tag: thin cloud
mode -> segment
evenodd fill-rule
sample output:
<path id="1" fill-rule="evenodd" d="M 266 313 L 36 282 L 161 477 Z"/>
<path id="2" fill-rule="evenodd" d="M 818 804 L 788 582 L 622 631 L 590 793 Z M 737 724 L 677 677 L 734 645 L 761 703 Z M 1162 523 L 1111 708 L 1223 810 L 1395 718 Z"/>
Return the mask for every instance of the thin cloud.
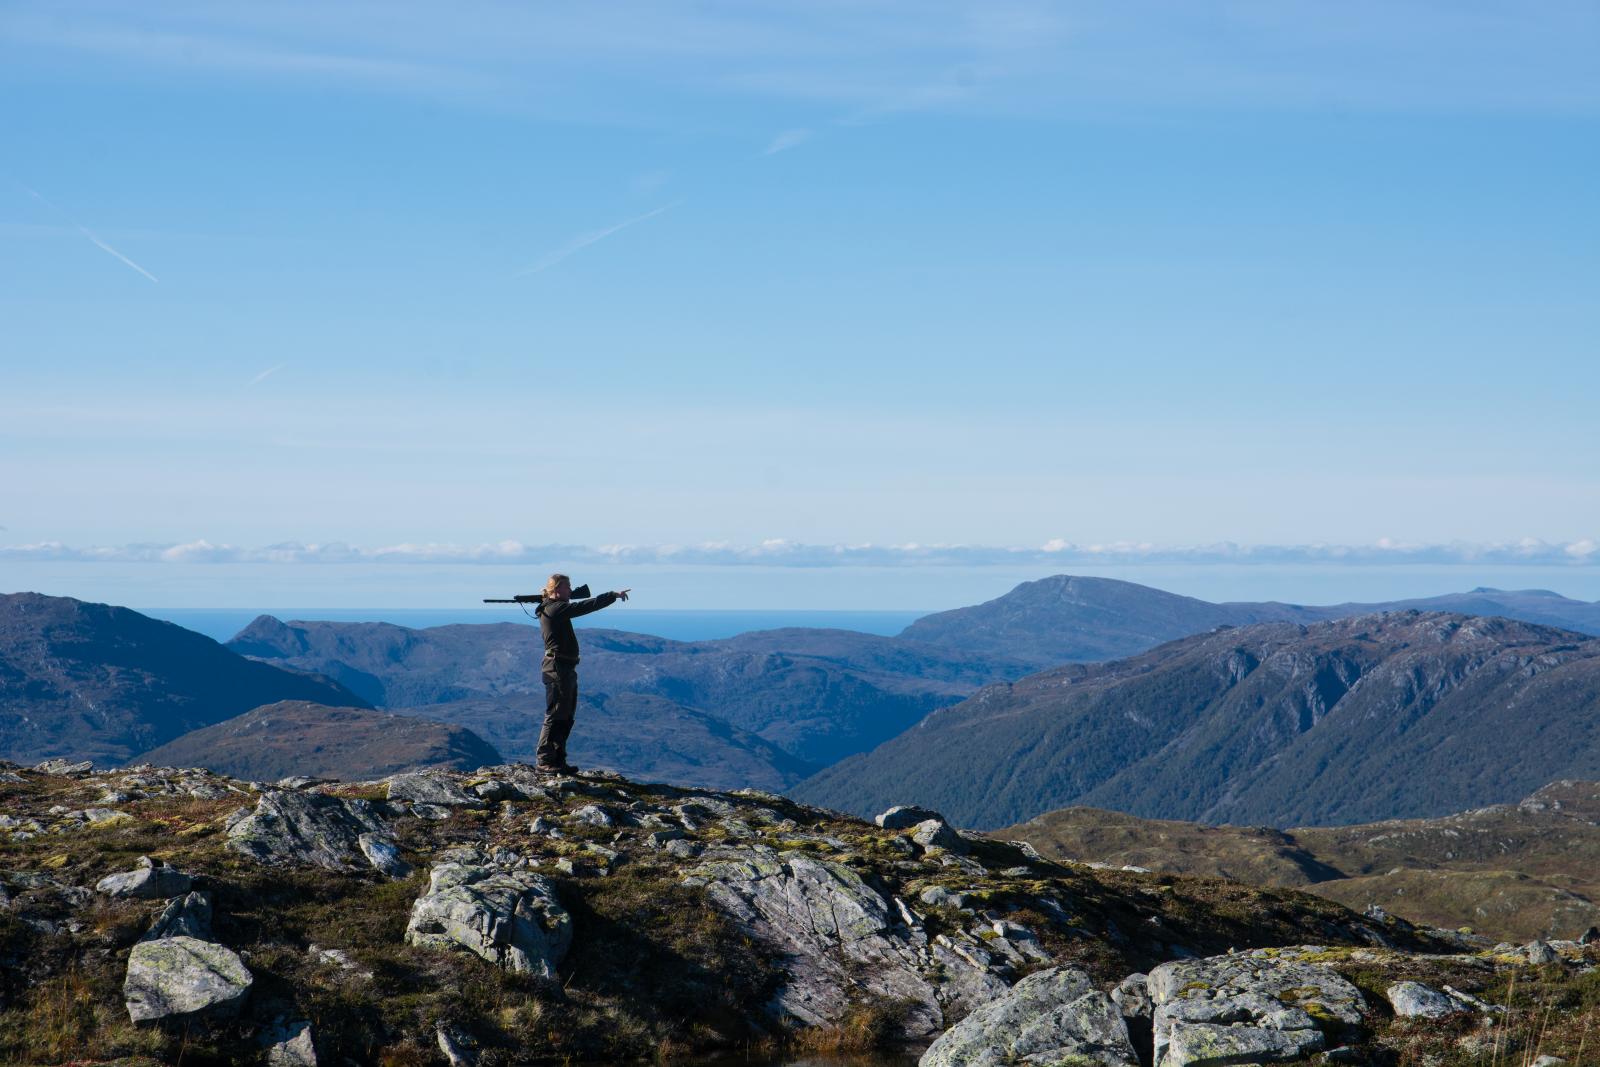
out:
<path id="1" fill-rule="evenodd" d="M 679 201 L 656 209 L 605 228 L 580 235 L 559 248 L 547 254 L 531 266 L 514 273 L 511 277 L 519 277 L 544 272 L 577 252 L 621 231 L 660 215 L 678 205 Z"/>
<path id="2" fill-rule="evenodd" d="M 263 371 L 256 375 L 248 382 L 248 386 L 252 387 L 259 384 L 266 379 L 285 368 L 287 364 L 279 364 Z"/>
<path id="3" fill-rule="evenodd" d="M 159 279 L 149 271 L 104 241 L 69 215 L 66 211 L 38 192 L 24 184 L 17 182 L 20 188 L 37 200 L 62 216 L 80 233 L 98 247 L 154 283 L 159 284 Z"/>
<path id="4" fill-rule="evenodd" d="M 796 128 L 783 131 L 775 136 L 767 146 L 764 155 L 771 156 L 795 148 L 809 140 L 813 135 L 811 129 L 801 128 Z"/>
<path id="5" fill-rule="evenodd" d="M 1590 538 L 1554 542 L 1529 538 L 1510 542 L 1404 543 L 1386 539 L 1367 545 L 1244 545 L 1228 542 L 1191 546 L 1166 546 L 1144 542 L 1076 543 L 1058 539 L 1034 546 L 994 546 L 951 544 L 808 544 L 779 538 L 743 545 L 720 541 L 691 544 L 612 545 L 527 544 L 514 540 L 467 544 L 405 542 L 368 549 L 343 543 L 287 542 L 260 547 L 242 547 L 199 539 L 183 543 L 140 543 L 117 546 L 76 547 L 54 542 L 0 546 L 0 561 L 312 564 L 378 563 L 532 565 L 554 561 L 624 565 L 746 566 L 812 568 L 863 566 L 1037 566 L 1058 568 L 1076 565 L 1139 564 L 1180 564 L 1459 565 L 1600 567 L 1600 541 Z"/>

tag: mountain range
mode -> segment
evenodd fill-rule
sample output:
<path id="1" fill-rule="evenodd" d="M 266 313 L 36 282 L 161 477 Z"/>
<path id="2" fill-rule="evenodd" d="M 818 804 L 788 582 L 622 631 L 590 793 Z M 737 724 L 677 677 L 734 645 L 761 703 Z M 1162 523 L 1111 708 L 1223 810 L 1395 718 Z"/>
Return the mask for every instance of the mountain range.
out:
<path id="1" fill-rule="evenodd" d="M 1119 580 L 1059 575 L 1021 584 L 1003 596 L 981 604 L 928 615 L 911 623 L 899 636 L 912 641 L 1001 656 L 1041 668 L 1076 662 L 1096 662 L 1133 656 L 1159 644 L 1223 626 L 1243 626 L 1278 621 L 1306 623 L 1399 610 L 1443 611 L 1482 616 L 1500 616 L 1600 636 L 1600 604 L 1574 600 L 1546 590 L 1505 591 L 1481 587 L 1466 593 L 1385 602 L 1308 606 L 1269 602 L 1214 603 Z"/>
<path id="2" fill-rule="evenodd" d="M 1227 626 L 1314 625 L 1368 609 L 1368 605 L 1309 607 L 1271 603 L 1214 604 L 1116 580 L 1062 575 L 1026 583 L 992 602 L 924 617 L 894 638 L 827 629 L 779 629 L 712 641 L 683 641 L 585 626 L 581 726 L 573 740 L 573 758 L 647 779 L 730 788 L 796 789 L 841 805 L 866 802 L 836 788 L 841 775 L 829 766 L 888 742 L 896 752 L 937 727 L 945 711 L 997 683 L 1013 697 L 1048 684 L 1026 677 L 1040 668 L 1147 653 L 1159 643 Z M 124 762 L 190 732 L 286 699 L 326 708 L 379 707 L 468 729 L 507 759 L 530 759 L 542 714 L 538 634 L 529 627 L 507 624 L 412 629 L 380 623 L 293 622 L 261 616 L 225 646 L 120 608 L 28 594 L 7 597 L 0 627 L 0 757 L 31 761 L 53 756 Z M 1600 607 L 1541 591 L 1480 590 L 1422 602 L 1600 631 Z M 1108 802 L 1141 804 L 1140 813 L 1279 822 L 1296 814 L 1252 806 L 1265 787 L 1241 785 L 1241 798 L 1218 798 L 1212 810 L 1162 794 L 1155 775 L 1145 789 L 1104 787 Z M 222 739 L 248 735 L 249 722 L 192 738 L 183 762 L 224 764 L 250 749 Z M 961 759 L 949 765 L 947 790 L 1003 794 L 1006 771 Z M 281 754 L 264 748 L 259 766 L 228 762 L 232 774 L 269 779 Z M 1416 814 L 1379 801 L 1348 817 Z M 1023 813 L 1003 806 L 974 812 L 981 820 L 1010 821 Z M 1128 700 L 1163 700 L 1160 692 L 1126 689 Z M 1071 762 L 1090 768 L 1102 755 L 1087 750 Z M 1056 791 L 1045 806 L 1071 802 L 1076 793 Z M 1583 703 L 1557 704 L 1558 718 Z M 416 758 L 434 758 L 425 743 Z"/>
<path id="3" fill-rule="evenodd" d="M 938 707 L 954 703 L 988 682 L 1025 675 L 1025 664 L 981 654 L 841 630 L 793 628 L 751 633 L 726 639 L 691 642 L 591 627 L 583 628 L 580 696 L 645 694 L 666 703 L 634 707 L 641 713 L 677 706 L 703 713 L 766 741 L 799 762 L 822 766 L 890 739 Z M 540 669 L 543 648 L 538 630 L 519 624 L 455 625 L 415 630 L 383 623 L 285 622 L 263 615 L 226 644 L 230 650 L 266 663 L 330 676 L 377 705 L 463 722 L 452 703 L 509 700 L 521 707 L 544 697 Z M 503 734 L 496 741 L 508 754 L 532 749 L 531 745 Z M 528 720 L 536 734 L 543 707 Z"/>
<path id="4" fill-rule="evenodd" d="M 986 688 L 872 751 L 832 765 L 791 791 L 798 799 L 855 813 L 873 812 L 895 802 L 929 805 L 964 825 L 993 828 L 1073 804 L 1101 807 L 1146 817 L 1281 826 L 1355 823 L 1395 817 L 1427 817 L 1518 798 L 1554 778 L 1600 778 L 1600 639 L 1530 623 L 1449 613 L 1399 611 L 1312 623 L 1272 622 L 1196 635 L 1111 663 L 1064 666 Z"/>

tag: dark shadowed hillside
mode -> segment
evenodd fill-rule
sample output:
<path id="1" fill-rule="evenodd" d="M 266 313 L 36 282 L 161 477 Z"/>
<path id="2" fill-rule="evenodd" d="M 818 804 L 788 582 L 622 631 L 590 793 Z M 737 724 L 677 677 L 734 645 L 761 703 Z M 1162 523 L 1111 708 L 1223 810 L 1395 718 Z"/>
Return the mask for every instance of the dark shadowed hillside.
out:
<path id="1" fill-rule="evenodd" d="M 1026 669 L 1019 663 L 848 631 L 795 629 L 748 634 L 725 640 L 688 642 L 588 627 L 582 631 L 583 655 L 581 690 L 586 695 L 648 694 L 708 714 L 771 742 L 798 759 L 820 766 L 893 737 L 935 708 L 958 701 L 988 681 L 1022 676 Z M 379 706 L 401 708 L 503 697 L 542 697 L 540 633 L 534 628 L 518 624 L 458 625 L 415 630 L 381 623 L 285 622 L 262 616 L 228 643 L 232 650 L 273 663 L 330 675 Z"/>
<path id="2" fill-rule="evenodd" d="M 199 767 L 246 780 L 272 781 L 296 775 L 347 780 L 375 778 L 411 769 L 434 768 L 465 771 L 502 762 L 498 751 L 469 729 L 436 721 L 359 708 L 326 706 L 302 701 L 285 701 L 257 708 L 238 717 L 191 732 L 138 757 L 138 761 L 166 766 Z"/>
<path id="3" fill-rule="evenodd" d="M 575 764 L 624 774 L 636 780 L 713 788 L 783 790 L 819 769 L 759 737 L 714 716 L 649 694 L 621 692 L 582 697 L 568 753 Z M 543 696 L 513 695 L 407 708 L 408 714 L 465 725 L 490 740 L 506 759 L 533 763 L 545 706 Z"/>
<path id="4" fill-rule="evenodd" d="M 1600 777 L 1600 639 L 1525 623 L 1441 613 L 1399 612 L 1312 624 L 1272 623 L 1194 636 L 1115 663 L 1061 667 L 1009 684 L 990 686 L 957 706 L 942 710 L 879 749 L 832 766 L 793 790 L 797 798 L 863 813 L 896 801 L 928 804 L 965 825 L 991 828 L 1067 805 L 1092 805 L 1154 818 L 1291 826 L 1433 816 L 1520 797 L 1554 777 Z"/>
<path id="5" fill-rule="evenodd" d="M 189 731 L 228 719 L 258 706 L 281 700 L 304 700 L 336 705 L 364 706 L 367 702 L 331 681 L 248 660 L 201 635 L 124 608 L 28 593 L 0 595 L 0 757 L 29 763 L 55 756 L 115 764 Z"/>

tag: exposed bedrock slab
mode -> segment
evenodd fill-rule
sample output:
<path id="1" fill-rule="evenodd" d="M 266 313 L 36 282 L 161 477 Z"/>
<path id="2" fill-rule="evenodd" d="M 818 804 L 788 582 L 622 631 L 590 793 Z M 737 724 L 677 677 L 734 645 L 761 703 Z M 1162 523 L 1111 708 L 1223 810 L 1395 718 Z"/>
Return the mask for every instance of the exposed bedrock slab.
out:
<path id="1" fill-rule="evenodd" d="M 1359 1027 L 1365 1003 L 1359 991 L 1327 966 L 1303 961 L 1314 949 L 1267 949 L 1210 958 L 1174 961 L 1153 969 L 1147 984 L 1153 1007 L 1155 1067 L 1219 1067 L 1224 1064 L 1285 1062 L 1305 1057 L 1328 1047 Z"/>
<path id="2" fill-rule="evenodd" d="M 364 870 L 374 866 L 360 843 L 363 834 L 387 835 L 388 829 L 371 803 L 367 801 L 299 791 L 269 790 L 261 795 L 254 810 L 230 823 L 228 847 L 265 864 L 302 863 L 337 871 Z"/>
<path id="3" fill-rule="evenodd" d="M 387 796 L 391 801 L 403 800 L 418 804 L 437 805 L 449 807 L 484 807 L 484 799 L 468 793 L 455 777 L 437 771 L 420 771 L 395 775 L 387 779 Z"/>
<path id="4" fill-rule="evenodd" d="M 532 871 L 450 862 L 432 868 L 429 890 L 414 903 L 406 934 L 408 943 L 430 947 L 465 949 L 505 969 L 553 978 L 571 943 L 573 934 L 573 919 L 559 901 L 553 883 Z"/>
<path id="5" fill-rule="evenodd" d="M 770 1007 L 775 1014 L 808 1025 L 831 1025 L 842 1019 L 853 998 L 897 999 L 909 1006 L 901 1031 L 910 1038 L 942 1031 L 946 1022 L 1003 993 L 1009 984 L 978 941 L 961 934 L 933 945 L 916 917 L 899 902 L 890 902 L 850 867 L 796 851 L 779 853 L 764 845 L 710 849 L 685 881 L 704 887 L 713 904 L 778 958 L 786 979 Z"/>
<path id="6" fill-rule="evenodd" d="M 1069 966 L 1038 971 L 1017 983 L 1009 992 L 983 1005 L 938 1038 L 919 1061 L 919 1067 L 1000 1067 L 1015 1064 L 1057 1065 L 1062 1064 L 1103 1067 L 1138 1067 L 1139 1061 L 1121 1013 L 1108 996 L 1096 989 L 1085 972 Z"/>

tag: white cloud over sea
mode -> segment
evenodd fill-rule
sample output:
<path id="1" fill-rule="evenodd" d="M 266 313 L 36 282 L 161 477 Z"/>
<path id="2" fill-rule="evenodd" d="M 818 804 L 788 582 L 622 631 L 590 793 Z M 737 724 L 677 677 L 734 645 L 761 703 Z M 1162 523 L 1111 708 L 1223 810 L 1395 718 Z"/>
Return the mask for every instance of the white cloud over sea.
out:
<path id="1" fill-rule="evenodd" d="M 527 544 L 514 540 L 466 544 L 409 542 L 366 548 L 341 542 L 284 542 L 255 548 L 198 540 L 181 543 L 138 543 L 113 546 L 74 546 L 52 541 L 0 546 L 0 561 L 198 564 L 435 564 L 532 565 L 554 561 L 623 565 L 746 566 L 800 568 L 925 566 L 952 567 L 1109 565 L 1113 564 L 1248 565 L 1253 564 L 1462 565 L 1600 567 L 1600 537 L 1557 542 L 1527 538 L 1508 542 L 1407 543 L 1385 539 L 1366 545 L 1313 544 L 1251 545 L 1228 542 L 1181 546 L 1141 542 L 1079 543 L 1057 538 L 1035 546 L 995 546 L 964 544 L 809 544 L 777 538 L 750 544 L 704 542 L 695 544 L 603 545 Z"/>

